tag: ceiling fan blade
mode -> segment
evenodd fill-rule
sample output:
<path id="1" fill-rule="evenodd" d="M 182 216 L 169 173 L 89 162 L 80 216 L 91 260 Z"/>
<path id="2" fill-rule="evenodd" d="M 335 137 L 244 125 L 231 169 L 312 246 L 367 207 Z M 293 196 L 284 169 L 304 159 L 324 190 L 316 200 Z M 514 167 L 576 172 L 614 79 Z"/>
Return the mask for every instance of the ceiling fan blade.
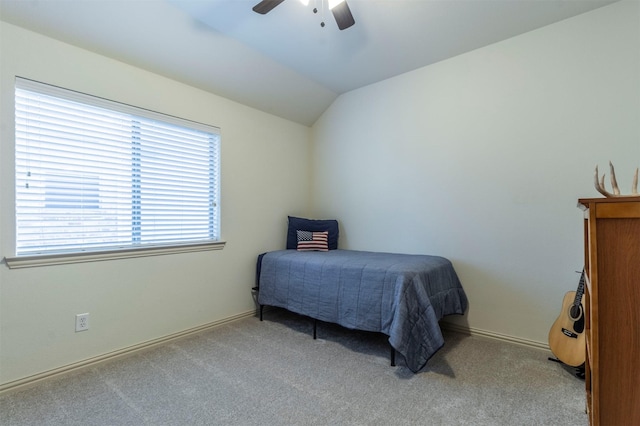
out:
<path id="1" fill-rule="evenodd" d="M 253 7 L 253 11 L 254 11 L 260 14 L 265 14 L 269 12 L 274 8 L 284 1 L 285 0 L 264 0 L 257 4 Z"/>
<path id="2" fill-rule="evenodd" d="M 348 6 L 346 0 L 331 9 L 339 29 L 343 30 L 350 27 L 355 24 L 355 21 Z"/>

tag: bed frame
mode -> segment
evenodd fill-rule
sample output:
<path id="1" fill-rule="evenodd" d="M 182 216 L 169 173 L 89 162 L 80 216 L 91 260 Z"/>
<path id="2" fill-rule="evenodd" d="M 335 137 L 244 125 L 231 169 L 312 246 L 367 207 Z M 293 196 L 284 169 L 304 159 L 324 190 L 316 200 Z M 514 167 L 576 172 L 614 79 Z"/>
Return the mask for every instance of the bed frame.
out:
<path id="1" fill-rule="evenodd" d="M 396 351 L 394 347 L 389 343 L 390 351 L 390 366 L 395 367 L 396 365 Z M 317 340 L 317 326 L 318 320 L 312 317 L 312 335 L 314 340 Z M 259 307 L 259 317 L 260 321 L 263 321 L 263 312 L 265 305 L 260 304 Z M 259 291 L 259 287 L 256 286 L 251 289 L 257 292 Z"/>

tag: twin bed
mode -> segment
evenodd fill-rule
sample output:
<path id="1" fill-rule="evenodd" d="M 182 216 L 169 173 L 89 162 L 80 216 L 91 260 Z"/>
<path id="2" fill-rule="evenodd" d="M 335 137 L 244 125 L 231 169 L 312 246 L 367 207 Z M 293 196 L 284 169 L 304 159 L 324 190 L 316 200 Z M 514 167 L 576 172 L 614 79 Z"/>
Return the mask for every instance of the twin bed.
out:
<path id="1" fill-rule="evenodd" d="M 467 307 L 467 298 L 451 262 L 443 257 L 435 256 L 372 252 L 337 249 L 338 230 L 336 221 L 320 221 L 289 217 L 287 249 L 265 253 L 258 257 L 257 286 L 261 320 L 263 306 L 275 306 L 318 320 L 338 324 L 347 328 L 382 333 L 388 336 L 392 351 L 392 366 L 396 350 L 404 357 L 407 367 L 414 372 L 421 370 L 430 357 L 442 347 L 444 342 L 438 321 L 446 315 L 463 314 Z"/>

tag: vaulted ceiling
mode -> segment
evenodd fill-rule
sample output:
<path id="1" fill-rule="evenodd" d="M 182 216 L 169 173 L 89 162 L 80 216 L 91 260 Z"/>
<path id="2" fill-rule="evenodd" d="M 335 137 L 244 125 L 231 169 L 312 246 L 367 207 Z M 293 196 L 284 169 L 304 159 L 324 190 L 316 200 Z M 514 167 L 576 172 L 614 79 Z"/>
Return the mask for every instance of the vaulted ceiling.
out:
<path id="1" fill-rule="evenodd" d="M 340 94 L 527 32 L 617 1 L 613 0 L 347 0 L 356 24 L 340 32 L 325 1 L 311 0 L 306 7 L 298 0 L 286 0 L 264 16 L 251 10 L 258 0 L 0 0 L 0 19 L 89 50 L 126 62 L 304 125 L 311 125 Z"/>

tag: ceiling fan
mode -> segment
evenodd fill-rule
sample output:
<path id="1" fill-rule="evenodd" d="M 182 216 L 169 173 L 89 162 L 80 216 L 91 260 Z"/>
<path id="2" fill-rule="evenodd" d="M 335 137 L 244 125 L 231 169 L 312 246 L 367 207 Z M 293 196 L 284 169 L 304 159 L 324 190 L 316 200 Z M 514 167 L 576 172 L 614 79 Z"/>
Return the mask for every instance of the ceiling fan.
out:
<path id="1" fill-rule="evenodd" d="M 356 23 L 347 4 L 346 0 L 328 0 L 328 6 L 332 13 L 340 30 L 343 30 L 350 27 Z M 260 14 L 266 14 L 285 0 L 264 0 L 253 6 L 253 11 L 254 11 Z M 304 5 L 308 5 L 309 0 L 300 0 Z M 314 8 L 314 13 L 317 13 L 317 8 Z M 324 21 L 320 25 L 324 27 Z"/>

